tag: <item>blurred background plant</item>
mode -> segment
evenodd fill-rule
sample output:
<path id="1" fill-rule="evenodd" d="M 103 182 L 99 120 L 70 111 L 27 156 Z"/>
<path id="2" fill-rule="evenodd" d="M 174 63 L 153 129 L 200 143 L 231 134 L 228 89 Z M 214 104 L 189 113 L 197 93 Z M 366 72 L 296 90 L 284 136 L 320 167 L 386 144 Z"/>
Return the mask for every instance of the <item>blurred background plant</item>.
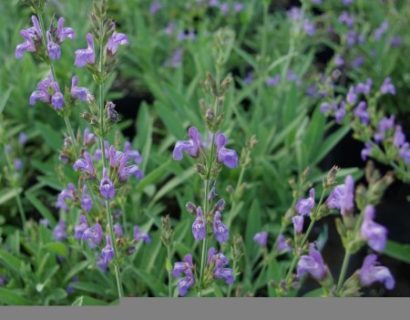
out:
<path id="1" fill-rule="evenodd" d="M 208 72 L 216 73 L 216 65 L 211 53 L 215 48 L 215 34 L 223 27 L 230 35 L 220 40 L 226 48 L 226 64 L 222 74 L 230 73 L 235 81 L 225 94 L 225 116 L 221 126 L 229 136 L 232 147 L 241 152 L 241 166 L 237 169 L 222 172 L 218 189 L 221 196 L 229 200 L 226 223 L 230 227 L 232 248 L 237 250 L 237 279 L 229 291 L 232 296 L 257 296 L 276 295 L 270 283 L 280 266 L 271 264 L 263 275 L 250 266 L 260 261 L 263 254 L 253 239 L 254 235 L 262 230 L 269 232 L 269 242 L 280 233 L 282 218 L 297 198 L 305 194 L 309 187 L 302 178 L 307 167 L 310 184 L 320 183 L 333 164 L 341 167 L 340 178 L 352 173 L 357 180 L 363 176 L 364 163 L 360 156 L 363 145 L 352 138 L 349 122 L 339 124 L 327 120 L 320 111 L 320 105 L 329 98 L 330 90 L 344 97 L 351 86 L 370 78 L 378 86 L 390 76 L 397 94 L 382 96 L 376 108 L 387 115 L 394 114 L 404 133 L 409 133 L 409 111 L 406 104 L 410 79 L 408 20 L 410 9 L 408 1 L 321 0 L 287 1 L 232 1 L 184 0 L 168 1 L 117 0 L 109 2 L 109 13 L 129 39 L 129 47 L 119 54 L 118 72 L 107 80 L 107 100 L 113 100 L 123 120 L 114 126 L 120 140 L 127 138 L 141 151 L 144 161 L 141 169 L 147 174 L 142 181 L 132 186 L 133 196 L 122 206 L 126 218 L 151 230 L 152 243 L 137 249 L 123 275 L 124 291 L 131 296 L 168 296 L 166 258 L 169 252 L 161 243 L 161 217 L 169 214 L 173 232 L 173 249 L 180 258 L 192 250 L 195 244 L 190 239 L 192 217 L 184 209 L 185 203 L 193 199 L 201 184 L 193 166 L 171 160 L 172 145 L 186 136 L 186 129 L 191 125 L 201 127 L 201 108 L 198 102 L 203 96 L 203 82 Z M 1 304 L 103 304 L 116 298 L 114 279 L 96 271 L 90 261 L 81 261 L 74 243 L 53 241 L 51 228 L 39 222 L 46 218 L 53 228 L 57 219 L 55 200 L 71 173 L 59 165 L 58 154 L 63 145 L 63 120 L 54 113 L 37 106 L 30 107 L 27 101 L 36 83 L 45 77 L 49 69 L 28 55 L 17 62 L 14 53 L 16 45 L 21 42 L 20 30 L 30 23 L 31 10 L 21 1 L 14 0 L 0 2 L 0 11 L 6 13 L 0 21 L 1 70 L 0 75 L 0 166 L 0 217 L 2 244 L 0 251 Z M 397 281 L 397 289 L 387 292 L 377 286 L 367 291 L 367 295 L 410 295 L 410 285 L 406 270 L 410 261 L 408 229 L 410 225 L 407 197 L 410 189 L 407 185 L 397 180 L 386 192 L 377 209 L 379 218 L 389 231 L 389 242 L 382 263 L 390 268 Z M 84 47 L 85 33 L 90 29 L 89 20 L 92 2 L 77 0 L 66 1 L 48 0 L 46 10 L 47 17 L 62 17 L 77 33 L 76 39 L 64 44 L 64 54 L 58 62 L 58 76 L 71 79 L 75 49 Z M 311 232 L 325 244 L 323 254 L 331 269 L 341 265 L 342 247 L 332 221 L 325 219 Z M 79 111 L 71 115 L 75 127 L 85 127 Z M 314 288 L 308 280 L 296 294 L 301 295 Z M 92 83 L 89 73 L 78 70 L 83 83 Z M 351 267 L 361 264 L 364 252 L 359 252 Z M 223 294 L 215 288 L 205 294 L 217 296 Z M 22 132 L 28 140 L 23 144 L 18 140 Z M 22 211 L 28 222 L 22 225 Z M 384 173 L 386 166 L 375 163 Z"/>

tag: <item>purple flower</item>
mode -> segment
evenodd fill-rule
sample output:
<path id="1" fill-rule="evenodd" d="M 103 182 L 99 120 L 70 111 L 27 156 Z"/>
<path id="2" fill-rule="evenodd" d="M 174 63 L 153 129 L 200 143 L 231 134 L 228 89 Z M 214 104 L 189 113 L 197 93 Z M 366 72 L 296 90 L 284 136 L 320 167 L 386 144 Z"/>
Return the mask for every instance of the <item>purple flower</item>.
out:
<path id="1" fill-rule="evenodd" d="M 65 222 L 62 220 L 60 220 L 56 226 L 53 231 L 53 236 L 56 241 L 62 241 L 66 239 L 67 237 L 66 231 L 65 228 Z"/>
<path id="2" fill-rule="evenodd" d="M 115 223 L 117 224 L 114 224 L 113 228 L 114 234 L 118 237 L 122 237 L 123 235 L 123 230 L 120 224 L 119 223 Z"/>
<path id="3" fill-rule="evenodd" d="M 50 31 L 47 31 L 46 36 L 47 34 L 47 46 L 48 56 L 49 56 L 51 60 L 56 60 L 60 59 L 61 55 L 61 49 L 60 45 L 53 41 Z"/>
<path id="4" fill-rule="evenodd" d="M 363 161 L 367 161 L 365 160 L 371 155 L 372 149 L 372 144 L 368 142 L 365 143 L 365 147 L 366 148 L 362 149 L 361 153 L 361 157 Z"/>
<path id="5" fill-rule="evenodd" d="M 206 224 L 204 215 L 201 207 L 197 207 L 196 210 L 196 217 L 192 225 L 192 232 L 195 239 L 195 240 L 199 241 L 205 239 L 206 233 Z"/>
<path id="6" fill-rule="evenodd" d="M 373 220 L 375 216 L 375 210 L 373 206 L 369 205 L 365 208 L 363 224 L 361 226 L 361 236 L 363 240 L 367 241 L 368 245 L 374 250 L 380 252 L 385 248 L 387 235 L 387 229 L 383 226 L 377 223 Z"/>
<path id="7" fill-rule="evenodd" d="M 391 39 L 390 43 L 391 47 L 395 48 L 399 47 L 402 43 L 403 41 L 401 37 L 399 36 L 395 36 Z"/>
<path id="8" fill-rule="evenodd" d="M 374 40 L 376 41 L 380 40 L 385 33 L 388 29 L 389 25 L 388 21 L 385 20 L 374 32 L 373 37 Z"/>
<path id="9" fill-rule="evenodd" d="M 292 217 L 292 221 L 294 228 L 295 233 L 298 234 L 302 233 L 303 229 L 304 221 L 304 216 L 300 215 L 295 215 L 297 216 Z"/>
<path id="10" fill-rule="evenodd" d="M 238 13 L 242 11 L 243 11 L 244 7 L 243 3 L 237 2 L 235 2 L 233 7 L 235 12 Z"/>
<path id="11" fill-rule="evenodd" d="M 363 65 L 364 61 L 364 57 L 362 55 L 358 55 L 360 56 L 355 57 L 351 64 L 351 65 L 353 69 L 357 69 L 361 67 Z"/>
<path id="12" fill-rule="evenodd" d="M 272 77 L 268 77 L 265 82 L 267 86 L 273 87 L 277 85 L 280 81 L 281 79 L 280 75 L 276 75 Z"/>
<path id="13" fill-rule="evenodd" d="M 356 32 L 353 30 L 351 30 L 346 33 L 346 42 L 348 46 L 349 47 L 353 47 L 358 41 L 358 36 Z"/>
<path id="14" fill-rule="evenodd" d="M 357 94 L 363 94 L 367 95 L 370 93 L 373 81 L 369 77 L 365 83 L 358 83 L 355 88 L 356 95 Z"/>
<path id="15" fill-rule="evenodd" d="M 302 14 L 303 16 L 301 9 L 297 7 L 292 7 L 287 11 L 287 15 L 290 20 L 295 21 L 302 19 Z"/>
<path id="16" fill-rule="evenodd" d="M 311 212 L 315 205 L 315 192 L 314 188 L 311 188 L 309 192 L 309 197 L 307 198 L 303 198 L 298 200 L 295 206 L 296 212 L 300 215 L 309 216 Z"/>
<path id="17" fill-rule="evenodd" d="M 338 19 L 340 23 L 345 24 L 348 28 L 352 27 L 354 23 L 354 19 L 347 11 L 343 11 L 341 15 L 340 15 Z"/>
<path id="18" fill-rule="evenodd" d="M 213 228 L 213 232 L 217 241 L 221 244 L 226 243 L 229 237 L 229 231 L 227 227 L 222 221 L 221 217 L 221 213 L 220 211 L 216 211 L 214 215 Z"/>
<path id="19" fill-rule="evenodd" d="M 128 42 L 128 37 L 124 33 L 120 33 L 114 32 L 107 42 L 107 51 L 109 55 L 113 56 L 117 51 L 120 45 L 126 45 L 130 42 Z"/>
<path id="20" fill-rule="evenodd" d="M 309 20 L 305 19 L 303 23 L 303 28 L 305 33 L 309 36 L 314 36 L 316 32 L 316 30 L 315 25 L 311 22 Z"/>
<path id="21" fill-rule="evenodd" d="M 354 207 L 354 181 L 351 175 L 348 175 L 345 180 L 344 184 L 336 186 L 333 190 L 329 196 L 327 200 L 327 205 L 329 208 L 341 210 L 341 214 L 344 215 L 350 214 Z"/>
<path id="22" fill-rule="evenodd" d="M 171 57 L 166 60 L 164 64 L 166 67 L 170 67 L 175 69 L 180 67 L 182 63 L 183 58 L 184 50 L 183 48 L 178 48 L 174 50 Z"/>
<path id="23" fill-rule="evenodd" d="M 344 59 L 343 58 L 340 54 L 336 54 L 338 55 L 335 55 L 334 60 L 335 65 L 338 67 L 340 67 L 344 65 L 345 63 Z"/>
<path id="24" fill-rule="evenodd" d="M 301 256 L 299 261 L 297 265 L 297 278 L 301 278 L 304 274 L 309 273 L 312 277 L 318 281 L 325 279 L 328 274 L 328 269 L 324 262 L 322 257 L 319 251 L 315 249 L 314 245 L 312 243 L 309 248 L 309 254 Z"/>
<path id="25" fill-rule="evenodd" d="M 405 136 L 403 132 L 402 127 L 399 125 L 397 125 L 395 131 L 393 139 L 393 144 L 398 148 L 400 148 L 406 141 Z"/>
<path id="26" fill-rule="evenodd" d="M 190 254 L 185 256 L 182 262 L 176 262 L 173 269 L 172 273 L 174 277 L 179 278 L 178 283 L 178 287 L 179 295 L 181 296 L 185 296 L 190 288 L 195 284 L 195 280 L 193 272 L 194 267 L 193 265 L 192 258 L 192 254 L 191 256 Z M 183 277 L 180 275 L 184 275 Z"/>
<path id="27" fill-rule="evenodd" d="M 18 137 L 18 140 L 20 145 L 23 146 L 27 143 L 28 139 L 28 137 L 26 133 L 22 132 L 21 131 Z"/>
<path id="28" fill-rule="evenodd" d="M 343 101 L 341 101 L 338 107 L 335 111 L 335 119 L 336 123 L 341 124 L 346 114 L 345 102 Z"/>
<path id="29" fill-rule="evenodd" d="M 386 288 L 390 290 L 394 288 L 395 284 L 395 281 L 393 277 L 388 268 L 379 265 L 377 261 L 377 256 L 374 254 L 370 254 L 365 258 L 362 266 L 359 272 L 360 281 L 362 286 L 369 286 L 376 282 L 382 282 Z"/>
<path id="30" fill-rule="evenodd" d="M 275 244 L 276 251 L 280 254 L 284 253 L 289 252 L 291 251 L 291 247 L 289 245 L 284 235 L 280 234 L 277 239 L 276 246 Z"/>
<path id="31" fill-rule="evenodd" d="M 354 2 L 354 0 L 343 0 L 343 4 L 346 6 L 348 6 Z"/>
<path id="32" fill-rule="evenodd" d="M 347 104 L 348 102 L 351 106 L 352 105 L 356 104 L 357 100 L 357 95 L 354 87 L 352 86 L 351 85 L 347 94 L 346 98 Z"/>
<path id="33" fill-rule="evenodd" d="M 86 37 L 87 39 L 87 48 L 83 49 L 79 49 L 75 51 L 75 65 L 80 68 L 84 67 L 88 64 L 94 64 L 95 62 L 95 58 L 94 41 L 93 37 L 91 33 L 88 33 Z"/>
<path id="34" fill-rule="evenodd" d="M 64 27 L 64 18 L 62 17 L 58 18 L 56 35 L 58 42 L 61 43 L 66 39 L 74 39 L 75 37 L 75 33 L 73 29 L 69 27 Z"/>
<path id="35" fill-rule="evenodd" d="M 234 168 L 238 166 L 238 157 L 236 151 L 231 149 L 226 148 L 225 146 L 228 142 L 228 141 L 224 134 L 220 133 L 217 133 L 215 137 L 215 144 L 217 148 L 217 157 L 219 162 L 222 163 L 229 168 Z"/>
<path id="36" fill-rule="evenodd" d="M 354 110 L 354 114 L 358 119 L 359 117 L 360 122 L 366 125 L 369 124 L 370 119 L 369 115 L 367 111 L 367 104 L 365 101 L 361 101 L 358 105 Z"/>
<path id="37" fill-rule="evenodd" d="M 95 99 L 94 98 L 90 91 L 87 88 L 83 87 L 79 87 L 77 86 L 78 82 L 78 77 L 73 75 L 71 85 L 71 90 L 70 92 L 73 99 L 88 102 L 89 102 Z"/>
<path id="38" fill-rule="evenodd" d="M 84 152 L 83 157 L 76 160 L 72 168 L 76 171 L 80 171 L 85 173 L 91 177 L 95 177 L 96 175 L 95 169 L 93 164 L 93 160 L 88 152 Z"/>
<path id="39" fill-rule="evenodd" d="M 103 176 L 100 182 L 100 185 L 99 189 L 101 194 L 105 199 L 109 200 L 115 197 L 115 188 L 113 184 L 108 175 L 107 169 L 105 167 L 103 170 Z"/>
<path id="40" fill-rule="evenodd" d="M 410 147 L 408 142 L 404 143 L 402 147 L 400 148 L 399 153 L 400 157 L 403 159 L 406 164 L 410 164 Z"/>
<path id="41" fill-rule="evenodd" d="M 208 264 L 212 269 L 213 267 L 213 274 L 215 279 L 220 279 L 224 280 L 226 284 L 231 285 L 229 284 L 233 284 L 234 280 L 233 271 L 231 268 L 226 267 L 229 263 L 228 259 L 222 253 L 218 253 L 215 248 L 211 247 L 208 251 Z"/>
<path id="42" fill-rule="evenodd" d="M 87 126 L 84 130 L 83 135 L 83 144 L 84 146 L 88 146 L 93 145 L 96 141 L 96 137 L 94 133 L 93 134 Z"/>
<path id="43" fill-rule="evenodd" d="M 374 138 L 376 142 L 380 142 L 385 138 L 385 134 L 386 132 L 394 127 L 395 119 L 395 118 L 393 115 L 389 117 L 390 118 L 384 117 L 379 121 L 378 128 L 374 136 Z"/>
<path id="44" fill-rule="evenodd" d="M 244 79 L 243 78 L 243 82 L 245 85 L 249 85 L 254 81 L 254 77 L 253 72 L 247 72 L 247 73 Z"/>
<path id="45" fill-rule="evenodd" d="M 135 149 L 132 149 L 132 146 L 130 142 L 128 141 L 126 141 L 124 147 L 124 152 L 128 160 L 131 160 L 135 162 L 135 164 L 140 164 L 142 161 L 142 157 L 139 151 Z"/>
<path id="46" fill-rule="evenodd" d="M 60 110 L 64 105 L 64 99 L 57 82 L 53 78 L 51 74 L 49 74 L 46 79 L 43 80 L 38 83 L 37 88 L 31 95 L 29 101 L 30 105 L 35 105 L 39 101 L 50 104 L 55 108 L 53 109 Z"/>
<path id="47" fill-rule="evenodd" d="M 86 216 L 82 215 L 80 215 L 78 224 L 75 225 L 74 230 L 74 238 L 78 240 L 82 239 L 84 233 L 88 228 L 88 224 Z"/>
<path id="48" fill-rule="evenodd" d="M 83 233 L 82 238 L 82 240 L 87 242 L 89 248 L 94 248 L 98 246 L 101 242 L 103 237 L 103 231 L 101 225 L 97 222 L 95 225 L 91 227 L 86 229 Z"/>
<path id="49" fill-rule="evenodd" d="M 219 8 L 222 14 L 225 15 L 229 12 L 229 3 L 225 2 L 223 4 L 222 2 L 219 6 Z"/>
<path id="50" fill-rule="evenodd" d="M 394 95 L 396 94 L 396 90 L 395 87 L 392 82 L 390 77 L 386 77 L 382 85 L 381 86 L 380 90 L 381 94 L 389 94 Z"/>
<path id="51" fill-rule="evenodd" d="M 191 126 L 188 130 L 188 135 L 190 138 L 189 140 L 181 141 L 177 141 L 174 148 L 173 153 L 173 159 L 178 161 L 183 159 L 183 151 L 192 157 L 197 157 L 202 146 L 201 136 L 200 135 L 197 128 Z"/>
<path id="52" fill-rule="evenodd" d="M 106 235 L 106 246 L 102 249 L 101 253 L 101 257 L 105 264 L 107 265 L 111 262 L 114 257 L 114 251 L 112 245 L 111 240 L 109 235 Z"/>
<path id="53" fill-rule="evenodd" d="M 333 112 L 337 110 L 337 105 L 334 103 L 323 102 L 320 106 L 320 112 L 323 113 Z"/>
<path id="54" fill-rule="evenodd" d="M 84 185 L 82 191 L 81 202 L 81 206 L 84 211 L 87 212 L 91 211 L 93 204 L 92 199 L 89 193 L 88 192 L 86 185 Z"/>
<path id="55" fill-rule="evenodd" d="M 67 211 L 68 208 L 66 202 L 67 199 L 74 200 L 76 188 L 75 188 L 74 184 L 70 183 L 69 183 L 66 188 L 62 190 L 59 194 L 57 198 L 56 207 L 62 210 Z"/>
<path id="56" fill-rule="evenodd" d="M 137 241 L 142 241 L 147 244 L 151 242 L 151 237 L 146 233 L 142 232 L 138 226 L 136 225 L 135 225 L 133 230 L 134 240 Z"/>
<path id="57" fill-rule="evenodd" d="M 158 1 L 153 1 L 150 6 L 150 13 L 151 15 L 155 15 L 160 9 L 161 11 L 162 6 L 160 2 Z"/>
<path id="58" fill-rule="evenodd" d="M 263 232 L 256 233 L 253 238 L 253 239 L 258 245 L 262 247 L 266 247 L 268 238 L 268 233 L 265 231 L 261 231 Z"/>
<path id="59" fill-rule="evenodd" d="M 33 26 L 29 28 L 21 30 L 20 35 L 26 40 L 22 43 L 17 45 L 15 52 L 15 56 L 17 59 L 21 59 L 25 52 L 35 52 L 37 49 L 37 45 L 41 44 L 42 32 L 37 17 L 33 15 L 32 18 L 32 22 Z"/>
<path id="60" fill-rule="evenodd" d="M 209 0 L 209 6 L 212 7 L 218 7 L 219 5 L 219 0 Z"/>
<path id="61" fill-rule="evenodd" d="M 20 171 L 23 167 L 23 163 L 21 159 L 17 158 L 14 161 L 14 166 L 16 171 Z"/>

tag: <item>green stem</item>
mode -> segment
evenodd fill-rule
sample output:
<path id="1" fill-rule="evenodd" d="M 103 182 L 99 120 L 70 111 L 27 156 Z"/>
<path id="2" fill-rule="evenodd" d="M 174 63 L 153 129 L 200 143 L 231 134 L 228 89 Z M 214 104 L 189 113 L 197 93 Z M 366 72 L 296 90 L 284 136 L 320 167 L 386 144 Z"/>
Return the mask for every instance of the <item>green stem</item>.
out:
<path id="1" fill-rule="evenodd" d="M 22 205 L 21 199 L 19 194 L 18 196 L 17 194 L 16 199 L 16 200 L 18 207 L 23 228 L 24 230 L 26 223 L 26 217 L 24 209 Z"/>
<path id="2" fill-rule="evenodd" d="M 200 287 L 198 292 L 198 296 L 200 297 L 202 288 L 203 278 L 205 265 L 207 246 L 207 221 L 208 199 L 209 181 L 208 176 L 207 178 L 204 182 L 204 187 L 205 189 L 204 194 L 203 205 L 205 224 L 205 238 L 203 239 L 201 257 L 200 271 L 200 275 L 199 279 Z"/>
<path id="3" fill-rule="evenodd" d="M 173 293 L 172 288 L 172 269 L 170 268 L 168 268 L 168 296 L 171 297 L 172 297 Z M 171 263 L 172 254 L 171 251 L 170 245 L 167 245 L 167 252 L 168 262 Z"/>
<path id="4" fill-rule="evenodd" d="M 349 263 L 351 255 L 350 251 L 346 249 L 343 261 L 341 270 L 338 281 L 337 286 L 336 292 L 339 292 L 342 287 L 343 284 L 346 276 L 347 270 Z"/>

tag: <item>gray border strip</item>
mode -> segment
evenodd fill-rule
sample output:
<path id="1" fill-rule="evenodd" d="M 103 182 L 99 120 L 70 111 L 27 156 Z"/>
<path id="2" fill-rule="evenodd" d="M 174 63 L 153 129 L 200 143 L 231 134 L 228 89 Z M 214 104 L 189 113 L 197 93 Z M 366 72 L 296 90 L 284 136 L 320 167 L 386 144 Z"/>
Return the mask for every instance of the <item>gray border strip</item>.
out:
<path id="1" fill-rule="evenodd" d="M 165 319 L 169 320 L 174 319 L 206 320 L 217 319 L 225 320 L 232 319 L 239 320 L 243 319 L 250 320 L 262 319 L 295 320 L 321 319 L 332 320 L 364 320 L 368 319 L 375 320 L 399 320 L 410 319 L 410 298 L 346 298 L 342 299 L 334 298 L 323 299 L 319 298 L 291 298 L 287 299 L 257 298 L 218 299 L 210 298 L 173 299 L 163 298 L 128 298 L 121 301 L 120 306 L 100 307 L 2 307 L 0 311 L 0 319 L 59 319 L 63 320 L 82 319 L 115 320 L 131 319 L 156 320 Z"/>

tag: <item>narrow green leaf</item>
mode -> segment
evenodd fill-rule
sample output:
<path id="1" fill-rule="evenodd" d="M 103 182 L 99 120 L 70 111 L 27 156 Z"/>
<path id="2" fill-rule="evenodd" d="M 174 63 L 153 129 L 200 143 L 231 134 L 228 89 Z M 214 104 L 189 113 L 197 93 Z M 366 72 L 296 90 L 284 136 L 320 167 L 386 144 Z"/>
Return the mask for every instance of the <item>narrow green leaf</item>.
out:
<path id="1" fill-rule="evenodd" d="M 404 262 L 410 264 L 410 244 L 403 244 L 388 240 L 387 243 L 386 247 L 383 252 L 385 254 L 389 256 Z"/>

